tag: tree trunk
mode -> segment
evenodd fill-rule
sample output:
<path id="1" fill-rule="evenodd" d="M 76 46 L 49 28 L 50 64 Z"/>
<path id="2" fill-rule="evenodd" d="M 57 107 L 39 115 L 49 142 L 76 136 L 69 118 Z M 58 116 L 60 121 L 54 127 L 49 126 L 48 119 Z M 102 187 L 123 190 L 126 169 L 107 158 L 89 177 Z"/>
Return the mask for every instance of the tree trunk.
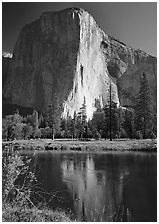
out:
<path id="1" fill-rule="evenodd" d="M 52 128 L 52 140 L 54 140 L 55 132 L 55 128 L 53 126 Z"/>

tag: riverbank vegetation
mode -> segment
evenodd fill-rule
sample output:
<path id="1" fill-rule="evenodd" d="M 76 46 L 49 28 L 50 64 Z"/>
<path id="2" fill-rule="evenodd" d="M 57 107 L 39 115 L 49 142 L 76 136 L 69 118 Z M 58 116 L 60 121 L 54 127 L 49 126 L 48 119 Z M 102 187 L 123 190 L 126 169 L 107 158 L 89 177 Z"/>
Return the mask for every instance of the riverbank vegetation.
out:
<path id="1" fill-rule="evenodd" d="M 40 204 L 36 203 L 32 195 L 34 193 L 33 190 L 36 186 L 36 178 L 34 174 L 30 169 L 30 160 L 26 157 L 24 158 L 16 153 L 9 154 L 5 153 L 2 160 L 2 174 L 3 178 L 2 189 L 2 221 L 9 222 L 37 222 L 64 221 L 68 222 L 71 221 L 70 215 L 63 211 L 59 210 L 54 210 L 49 209 L 45 203 Z M 17 181 L 20 177 L 21 181 Z"/>
<path id="2" fill-rule="evenodd" d="M 108 140 L 96 140 L 92 139 L 79 141 L 80 140 L 73 139 L 75 140 L 65 139 L 56 139 L 53 141 L 50 139 L 32 139 L 30 140 L 21 140 L 7 141 L 3 142 L 2 146 L 3 152 L 13 151 L 36 151 L 34 150 L 40 151 L 51 150 L 58 151 L 62 151 L 67 152 L 72 151 L 78 152 L 76 151 L 87 152 L 98 152 L 117 151 L 121 152 L 124 151 L 139 151 L 152 152 L 156 152 L 157 148 L 157 143 L 156 139 L 145 139 L 137 140 L 123 139 L 110 141 Z"/>

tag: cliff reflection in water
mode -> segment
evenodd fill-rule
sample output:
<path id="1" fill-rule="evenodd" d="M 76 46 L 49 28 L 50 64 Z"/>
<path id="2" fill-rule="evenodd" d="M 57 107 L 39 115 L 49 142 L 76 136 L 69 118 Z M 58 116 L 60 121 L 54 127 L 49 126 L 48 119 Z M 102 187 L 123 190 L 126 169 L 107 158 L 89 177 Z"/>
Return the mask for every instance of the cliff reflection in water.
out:
<path id="1" fill-rule="evenodd" d="M 98 154 L 76 153 L 56 153 L 46 152 L 35 155 L 33 163 L 34 168 L 40 187 L 44 189 L 48 192 L 56 192 L 55 196 L 52 201 L 48 201 L 50 196 L 46 196 L 46 200 L 51 208 L 59 207 L 68 211 L 72 211 L 77 220 L 84 221 L 157 221 L 157 165 L 156 154 L 140 153 L 114 153 Z"/>
<path id="2" fill-rule="evenodd" d="M 110 153 L 106 154 L 95 154 L 91 155 L 85 154 L 74 154 L 71 156 L 67 156 L 62 160 L 61 167 L 63 171 L 63 180 L 66 184 L 73 198 L 76 217 L 85 221 L 156 221 L 157 217 L 157 171 L 156 154 L 128 153 L 124 154 L 114 153 Z"/>
<path id="3" fill-rule="evenodd" d="M 86 154 L 83 155 L 78 155 L 74 156 L 74 159 L 70 158 L 69 160 L 64 160 L 61 165 L 63 172 L 63 180 L 67 185 L 69 190 L 72 194 L 76 216 L 77 218 L 81 218 L 85 221 L 112 221 L 113 215 L 115 217 L 117 210 L 122 205 L 123 187 L 123 180 L 128 174 L 128 170 L 116 170 L 117 172 L 114 171 L 113 161 L 109 160 L 108 154 L 104 161 L 104 165 L 110 163 L 111 165 L 108 171 L 104 168 L 106 167 L 102 167 L 102 161 L 101 154 L 98 159 L 98 155 L 94 156 L 90 156 Z"/>

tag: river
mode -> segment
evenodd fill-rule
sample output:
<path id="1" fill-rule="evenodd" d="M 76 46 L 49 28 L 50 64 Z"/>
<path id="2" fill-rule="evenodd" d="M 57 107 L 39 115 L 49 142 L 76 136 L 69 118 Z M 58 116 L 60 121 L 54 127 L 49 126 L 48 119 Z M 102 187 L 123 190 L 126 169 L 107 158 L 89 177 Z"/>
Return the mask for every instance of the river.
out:
<path id="1" fill-rule="evenodd" d="M 115 152 L 103 153 L 76 153 L 38 152 L 32 158 L 31 166 L 37 178 L 37 184 L 35 188 L 35 193 L 33 196 L 33 200 L 44 203 L 44 200 L 51 209 L 60 208 L 68 212 L 71 212 L 77 221 L 143 221 L 157 221 L 157 153 L 151 153 L 125 152 L 119 153 Z"/>

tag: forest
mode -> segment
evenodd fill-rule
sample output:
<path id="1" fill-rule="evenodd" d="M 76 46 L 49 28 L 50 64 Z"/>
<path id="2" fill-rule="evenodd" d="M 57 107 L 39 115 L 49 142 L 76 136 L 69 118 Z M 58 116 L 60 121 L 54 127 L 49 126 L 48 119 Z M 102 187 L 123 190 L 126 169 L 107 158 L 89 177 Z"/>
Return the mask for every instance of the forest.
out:
<path id="1" fill-rule="evenodd" d="M 128 138 L 133 139 L 137 139 L 156 138 L 157 132 L 157 114 L 155 110 L 152 105 L 151 95 L 146 77 L 144 72 L 140 82 L 140 88 L 139 93 L 135 100 L 135 105 L 132 107 L 117 107 L 117 104 L 112 101 L 111 81 L 110 83 L 108 101 L 107 105 L 103 108 L 98 107 L 94 113 L 92 119 L 90 120 L 87 119 L 87 109 L 85 97 L 81 108 L 78 113 L 74 112 L 73 119 L 70 115 L 65 118 L 61 117 L 62 107 L 57 96 L 55 96 L 54 101 L 47 109 L 47 113 L 44 115 L 33 109 L 33 113 L 24 117 L 19 114 L 18 108 L 13 114 L 5 116 L 5 117 L 2 121 L 2 139 L 5 140 L 24 139 L 49 138 L 59 138 L 82 139 L 89 139 L 93 138 L 97 140 L 101 138 L 113 140 L 112 139 Z"/>

